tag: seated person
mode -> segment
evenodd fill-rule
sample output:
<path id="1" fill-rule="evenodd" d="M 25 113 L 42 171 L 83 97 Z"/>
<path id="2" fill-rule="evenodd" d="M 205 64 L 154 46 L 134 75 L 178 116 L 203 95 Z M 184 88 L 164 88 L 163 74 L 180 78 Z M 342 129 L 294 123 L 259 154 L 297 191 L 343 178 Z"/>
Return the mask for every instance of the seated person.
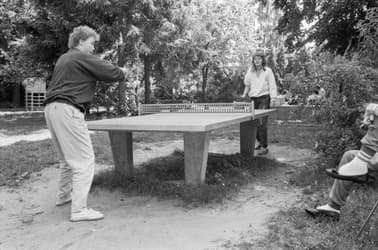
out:
<path id="1" fill-rule="evenodd" d="M 318 90 L 315 89 L 311 95 L 309 97 L 308 95 L 307 101 L 307 105 L 315 105 L 319 102 L 321 98 L 319 94 Z"/>
<path id="2" fill-rule="evenodd" d="M 326 93 L 325 89 L 321 87 L 318 85 L 317 84 L 316 89 L 320 98 L 325 98 L 326 97 Z"/>
<path id="3" fill-rule="evenodd" d="M 351 190 L 354 182 L 359 183 L 367 182 L 368 176 L 368 171 L 378 171 L 378 154 L 375 153 L 378 151 L 378 126 L 378 117 L 378 104 L 369 104 L 366 109 L 364 117 L 363 125 L 368 126 L 368 130 L 366 134 L 361 140 L 362 146 L 360 150 L 352 150 L 345 152 L 339 164 L 339 169 L 327 169 L 326 173 L 330 176 L 336 179 L 334 182 L 329 195 L 329 200 L 327 204 L 313 208 L 306 208 L 305 211 L 312 216 L 324 215 L 339 219 L 340 213 L 340 208 L 344 205 Z"/>

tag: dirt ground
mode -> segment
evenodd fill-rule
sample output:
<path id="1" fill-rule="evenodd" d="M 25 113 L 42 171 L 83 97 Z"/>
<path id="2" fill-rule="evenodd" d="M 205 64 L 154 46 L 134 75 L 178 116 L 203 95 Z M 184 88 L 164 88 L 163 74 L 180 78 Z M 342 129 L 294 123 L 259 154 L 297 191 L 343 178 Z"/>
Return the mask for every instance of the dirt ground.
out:
<path id="1" fill-rule="evenodd" d="M 112 192 L 96 188 L 89 196 L 89 206 L 102 211 L 105 215 L 105 219 L 93 222 L 69 222 L 69 216 L 70 206 L 55 207 L 55 197 L 57 189 L 58 168 L 51 167 L 33 175 L 18 188 L 0 187 L 0 249 L 116 249 L 155 249 L 179 250 L 228 249 L 226 243 L 236 244 L 243 241 L 252 242 L 262 238 L 267 232 L 267 220 L 275 213 L 295 203 L 300 194 L 299 191 L 287 185 L 287 177 L 292 171 L 279 170 L 273 175 L 251 184 L 243 189 L 234 199 L 221 204 L 198 208 L 184 208 L 178 205 L 178 201 L 160 201 L 153 197 L 129 197 L 120 192 Z M 176 149 L 182 148 L 182 140 L 147 144 L 137 143 L 134 155 L 136 164 L 156 157 L 170 154 Z M 304 160 L 314 156 L 313 152 L 272 144 L 268 157 L 273 157 L 280 161 L 286 162 L 297 167 L 303 166 Z M 239 140 L 217 139 L 210 142 L 210 152 L 231 154 L 239 151 Z M 98 170 L 112 166 L 97 166 Z M 150 150 L 143 150 L 147 146 Z"/>

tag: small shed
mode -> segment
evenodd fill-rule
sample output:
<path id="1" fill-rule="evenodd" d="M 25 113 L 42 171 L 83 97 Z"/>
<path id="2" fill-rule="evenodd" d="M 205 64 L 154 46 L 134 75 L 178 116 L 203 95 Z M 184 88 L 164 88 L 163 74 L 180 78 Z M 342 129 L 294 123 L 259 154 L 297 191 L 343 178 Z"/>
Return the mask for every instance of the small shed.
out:
<path id="1" fill-rule="evenodd" d="M 25 90 L 25 106 L 27 111 L 34 111 L 43 109 L 43 103 L 46 97 L 46 82 L 45 78 L 39 77 L 30 77 L 32 78 L 27 78 L 23 81 L 22 85 L 24 86 Z"/>

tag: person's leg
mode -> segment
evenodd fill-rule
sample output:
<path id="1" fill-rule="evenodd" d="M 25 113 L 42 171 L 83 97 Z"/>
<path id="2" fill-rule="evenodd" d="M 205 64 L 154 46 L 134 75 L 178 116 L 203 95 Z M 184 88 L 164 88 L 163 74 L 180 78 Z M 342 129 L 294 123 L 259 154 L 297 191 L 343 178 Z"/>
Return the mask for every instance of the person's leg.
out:
<path id="1" fill-rule="evenodd" d="M 260 150 L 261 149 L 261 145 L 259 133 L 259 128 L 261 123 L 261 119 L 258 119 L 258 124 L 256 134 L 256 144 L 255 148 L 256 150 Z M 260 103 L 260 99 L 257 97 L 251 97 L 251 100 L 249 100 L 254 102 L 254 109 L 259 109 Z"/>
<path id="2" fill-rule="evenodd" d="M 259 130 L 260 132 L 259 136 L 260 138 L 262 147 L 267 148 L 268 146 L 268 136 L 267 129 L 268 121 L 268 117 L 265 117 L 261 119 L 261 122 Z M 268 96 L 265 96 L 261 97 L 261 101 L 259 107 L 259 109 L 269 109 L 270 107 L 270 96 L 266 95 Z"/>
<path id="3" fill-rule="evenodd" d="M 72 201 L 71 214 L 78 213 L 87 209 L 87 198 L 92 183 L 94 172 L 94 154 L 91 141 L 84 118 L 84 114 L 77 109 L 69 105 L 60 103 L 54 103 L 54 111 L 51 115 L 51 125 L 54 130 L 66 162 L 72 170 L 73 175 L 72 184 Z"/>
<path id="4" fill-rule="evenodd" d="M 257 139 L 259 142 L 262 148 L 259 154 L 264 154 L 268 153 L 268 148 L 267 150 L 268 144 L 268 133 L 267 135 L 268 118 L 266 117 L 260 119 L 259 125 L 257 129 Z M 261 97 L 256 98 L 255 108 L 258 109 L 269 109 L 270 107 L 270 95 L 266 95 Z"/>
<path id="5" fill-rule="evenodd" d="M 351 181 L 341 180 L 335 179 L 329 194 L 329 205 L 334 208 L 339 210 L 341 207 L 345 205 L 346 201 L 347 198 L 352 188 L 354 183 Z M 339 163 L 339 167 L 343 166 L 344 165 L 353 160 L 358 153 L 360 151 L 356 150 L 351 150 L 344 153 Z"/>
<path id="6" fill-rule="evenodd" d="M 353 187 L 354 182 L 350 181 L 342 180 L 335 179 L 329 194 L 329 199 L 327 204 L 320 206 L 316 207 L 315 211 L 311 209 L 306 209 L 307 212 L 313 215 L 317 213 L 321 214 L 325 214 L 333 217 L 337 217 L 340 215 L 340 211 L 341 207 L 345 205 L 347 199 Z M 359 154 L 359 150 L 350 150 L 345 152 L 342 157 L 339 163 L 339 168 L 344 165 L 350 162 Z M 378 164 L 369 164 L 368 166 L 369 170 L 376 171 L 378 170 Z"/>
<path id="7" fill-rule="evenodd" d="M 71 200 L 72 184 L 72 171 L 69 165 L 65 162 L 63 154 L 57 138 L 53 128 L 51 124 L 51 119 L 50 115 L 54 110 L 53 106 L 47 105 L 45 109 L 45 117 L 47 126 L 50 132 L 51 137 L 54 147 L 57 152 L 59 163 L 59 168 L 61 169 L 60 178 L 58 185 L 58 195 L 56 205 L 60 206 L 66 204 Z"/>
<path id="8" fill-rule="evenodd" d="M 61 161 L 60 166 L 61 171 L 60 175 L 60 179 L 58 185 L 58 199 L 56 203 L 57 206 L 63 205 L 71 201 L 72 199 L 72 186 L 73 174 L 72 170 L 69 166 L 65 161 Z"/>
<path id="9" fill-rule="evenodd" d="M 305 208 L 305 211 L 310 215 L 314 217 L 320 215 L 325 215 L 339 220 L 340 214 L 340 208 L 344 205 L 348 195 L 353 185 L 353 182 L 349 181 L 337 180 L 337 178 L 334 182 L 330 192 L 328 202 L 324 205 L 317 206 L 315 209 L 311 208 Z M 344 153 L 339 163 L 339 167 L 353 160 L 358 152 L 358 150 L 351 150 Z"/>
<path id="10" fill-rule="evenodd" d="M 368 172 L 368 165 L 370 161 L 375 154 L 378 150 L 378 118 L 375 118 L 373 124 L 374 126 L 369 127 L 367 132 L 365 136 L 361 140 L 362 146 L 355 158 L 350 162 L 341 166 L 338 170 L 338 174 L 333 177 L 341 179 L 347 177 L 347 178 L 362 177 L 366 176 Z"/>

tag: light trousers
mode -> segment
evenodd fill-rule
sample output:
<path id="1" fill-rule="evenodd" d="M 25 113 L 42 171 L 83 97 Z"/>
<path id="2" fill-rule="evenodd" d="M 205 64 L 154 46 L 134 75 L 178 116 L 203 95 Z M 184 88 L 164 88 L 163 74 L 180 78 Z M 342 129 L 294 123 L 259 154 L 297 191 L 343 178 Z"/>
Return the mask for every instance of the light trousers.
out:
<path id="1" fill-rule="evenodd" d="M 329 199 L 333 202 L 340 206 L 344 206 L 349 195 L 354 185 L 354 182 L 350 181 L 335 179 L 329 195 Z M 339 163 L 339 167 L 340 167 L 353 160 L 357 154 L 358 154 L 359 150 L 349 150 L 344 153 Z M 378 156 L 376 155 L 372 158 L 371 164 L 368 164 L 368 171 L 378 171 L 378 164 L 376 160 Z"/>
<path id="2" fill-rule="evenodd" d="M 71 105 L 57 102 L 46 104 L 45 111 L 45 117 L 48 129 L 49 129 L 53 143 L 58 155 L 61 172 L 58 188 L 58 200 L 65 200 L 72 197 L 71 213 L 79 212 L 81 210 L 87 208 L 87 200 L 89 191 L 93 180 L 95 161 L 93 147 L 84 117 L 84 114 L 78 109 Z"/>

